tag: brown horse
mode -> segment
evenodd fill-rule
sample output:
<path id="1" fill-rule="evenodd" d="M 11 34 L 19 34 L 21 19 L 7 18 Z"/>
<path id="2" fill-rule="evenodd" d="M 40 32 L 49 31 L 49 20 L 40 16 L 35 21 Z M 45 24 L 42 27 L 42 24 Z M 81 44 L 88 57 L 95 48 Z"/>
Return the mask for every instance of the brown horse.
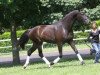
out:
<path id="1" fill-rule="evenodd" d="M 88 24 L 89 22 L 89 20 L 87 16 L 81 12 L 77 11 L 79 10 L 75 10 L 73 11 L 68 14 L 61 20 L 51 25 L 40 25 L 35 27 L 31 29 L 26 30 L 22 35 L 18 42 L 18 46 L 19 44 L 20 46 L 23 50 L 26 43 L 27 43 L 29 39 L 32 40 L 33 44 L 33 46 L 28 50 L 26 62 L 24 65 L 24 68 L 26 68 L 26 67 L 29 63 L 29 59 L 31 54 L 37 49 L 38 49 L 39 55 L 45 62 L 45 63 L 49 65 L 49 68 L 51 64 L 52 65 L 56 63 L 60 60 L 61 57 L 62 59 L 62 46 L 64 43 L 68 43 L 72 48 L 74 50 L 78 57 L 81 62 L 81 64 L 84 64 L 84 62 L 81 56 L 78 52 L 77 48 L 76 48 L 74 43 L 73 40 L 74 34 L 73 36 L 73 31 L 72 27 L 73 27 L 72 25 L 75 20 L 81 21 L 85 24 Z M 43 42 L 47 42 L 57 44 L 59 52 L 59 57 L 54 60 L 54 61 L 50 63 L 43 55 L 42 50 L 42 46 Z"/>

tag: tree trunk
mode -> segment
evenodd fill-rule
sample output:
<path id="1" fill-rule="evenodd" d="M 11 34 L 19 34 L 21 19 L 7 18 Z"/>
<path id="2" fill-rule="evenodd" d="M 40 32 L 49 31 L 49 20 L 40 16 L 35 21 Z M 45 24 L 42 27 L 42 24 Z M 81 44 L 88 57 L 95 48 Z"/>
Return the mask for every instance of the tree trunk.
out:
<path id="1" fill-rule="evenodd" d="M 19 48 L 16 46 L 17 40 L 16 27 L 15 22 L 12 22 L 11 25 L 11 36 L 12 48 L 12 52 L 13 60 L 13 64 L 19 64 L 20 62 L 19 52 Z"/>

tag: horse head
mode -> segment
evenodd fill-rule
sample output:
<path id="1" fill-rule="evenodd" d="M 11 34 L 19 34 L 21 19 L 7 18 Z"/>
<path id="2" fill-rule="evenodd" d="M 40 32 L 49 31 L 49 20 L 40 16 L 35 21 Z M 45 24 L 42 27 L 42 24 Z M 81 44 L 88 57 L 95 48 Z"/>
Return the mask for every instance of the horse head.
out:
<path id="1" fill-rule="evenodd" d="M 85 13 L 80 11 L 79 13 L 78 13 L 76 18 L 79 20 L 80 20 L 85 24 L 89 24 L 90 22 L 89 17 L 88 19 L 88 15 L 87 17 Z"/>

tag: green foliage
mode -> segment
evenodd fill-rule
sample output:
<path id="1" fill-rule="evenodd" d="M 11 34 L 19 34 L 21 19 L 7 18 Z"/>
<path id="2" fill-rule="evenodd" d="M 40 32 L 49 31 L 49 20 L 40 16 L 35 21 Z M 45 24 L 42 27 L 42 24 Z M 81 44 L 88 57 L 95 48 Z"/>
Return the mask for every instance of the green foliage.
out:
<path id="1" fill-rule="evenodd" d="M 96 22 L 99 27 L 100 25 L 100 20 L 97 20 Z"/>
<path id="2" fill-rule="evenodd" d="M 83 38 L 87 36 L 88 34 L 89 33 L 82 32 L 80 33 L 78 33 L 74 35 L 75 37 L 73 38 Z M 0 39 L 10 39 L 10 32 L 6 32 L 2 35 L 0 35 Z M 25 30 L 19 30 L 21 31 L 17 31 L 17 35 L 19 39 L 20 37 L 23 33 Z"/>
<path id="3" fill-rule="evenodd" d="M 91 20 L 99 20 L 100 18 L 100 5 L 99 5 L 97 6 L 95 7 L 97 8 L 89 9 L 85 8 L 84 10 L 88 16 Z"/>
<path id="4" fill-rule="evenodd" d="M 82 5 L 86 8 L 92 8 L 90 9 L 96 8 L 96 6 L 100 5 L 100 0 L 82 0 Z"/>
<path id="5" fill-rule="evenodd" d="M 10 37 L 10 32 L 5 32 L 4 34 L 0 35 L 0 39 L 9 39 Z"/>
<path id="6" fill-rule="evenodd" d="M 63 18 L 66 14 L 73 10 L 83 10 L 91 20 L 99 20 L 100 18 L 100 0 L 0 0 L 0 27 L 8 28 L 8 30 L 11 26 L 12 21 L 14 21 L 16 26 L 17 27 L 21 26 L 22 29 L 27 28 L 27 29 L 31 27 L 33 27 L 40 24 L 51 24 L 58 21 L 58 20 Z M 89 27 L 84 28 L 83 26 L 80 22 L 76 22 L 74 25 L 73 31 L 74 30 L 80 30 L 89 29 Z M 0 35 L 0 39 L 6 39 L 10 38 L 10 33 L 7 32 L 2 35 Z M 80 33 L 80 34 L 75 35 L 75 38 L 82 37 L 84 37 L 88 35 L 84 33 Z M 0 43 L 1 46 L 5 45 L 7 46 L 12 44 L 9 42 L 6 44 L 4 41 L 1 45 Z M 21 32 L 22 31 L 18 32 L 17 33 L 17 37 L 20 37 L 23 31 Z M 100 21 L 97 21 L 97 24 L 100 25 Z M 31 43 L 31 41 L 28 42 Z"/>
<path id="7" fill-rule="evenodd" d="M 22 28 L 26 28 L 33 27 L 40 24 L 51 24 L 57 21 L 67 14 L 68 13 L 73 10 L 77 9 L 79 10 L 84 9 L 85 12 L 86 10 L 87 15 L 92 19 L 90 20 L 95 20 L 100 18 L 100 6 L 99 4 L 100 0 L 94 0 L 96 1 L 92 0 L 2 0 L 0 1 L 1 5 L 0 6 L 2 10 L 0 11 L 2 26 L 7 27 L 5 28 L 9 28 L 11 26 L 11 22 L 13 19 L 16 23 L 16 26 L 22 26 Z M 81 26 L 79 26 L 76 28 L 82 30 L 80 29 L 83 27 L 79 28 Z M 76 27 L 75 25 L 74 30 Z"/>
<path id="8" fill-rule="evenodd" d="M 5 32 L 4 34 L 0 35 L 0 39 L 10 39 L 10 32 Z M 18 39 L 20 37 L 25 30 L 19 30 L 21 31 L 17 31 L 17 33 Z"/>

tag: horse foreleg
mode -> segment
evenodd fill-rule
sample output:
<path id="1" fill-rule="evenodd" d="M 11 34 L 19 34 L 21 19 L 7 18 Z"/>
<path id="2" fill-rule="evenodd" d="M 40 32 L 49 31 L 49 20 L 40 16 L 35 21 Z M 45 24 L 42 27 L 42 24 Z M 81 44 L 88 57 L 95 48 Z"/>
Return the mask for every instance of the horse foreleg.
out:
<path id="1" fill-rule="evenodd" d="M 53 65 L 59 61 L 62 57 L 62 45 L 58 45 L 59 54 L 59 58 L 58 56 L 54 61 L 49 64 L 52 65 Z"/>
<path id="2" fill-rule="evenodd" d="M 82 58 L 75 45 L 74 41 L 70 41 L 69 43 L 72 48 L 77 55 L 77 56 L 83 66 L 84 62 Z"/>
<path id="3" fill-rule="evenodd" d="M 24 69 L 28 66 L 30 59 L 30 55 L 38 48 L 35 46 L 33 46 L 28 50 L 27 55 L 26 61 L 23 67 L 24 67 Z"/>
<path id="4" fill-rule="evenodd" d="M 48 58 L 44 57 L 42 50 L 42 46 L 39 46 L 38 49 L 39 55 L 48 66 L 50 67 L 50 62 L 46 59 Z"/>

